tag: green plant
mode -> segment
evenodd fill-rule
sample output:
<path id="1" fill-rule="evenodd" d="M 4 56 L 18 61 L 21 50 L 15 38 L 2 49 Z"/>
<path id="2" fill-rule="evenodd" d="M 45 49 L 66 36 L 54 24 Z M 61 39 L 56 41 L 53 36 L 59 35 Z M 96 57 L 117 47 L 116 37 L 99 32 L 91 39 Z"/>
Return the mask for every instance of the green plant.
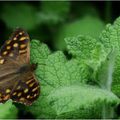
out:
<path id="1" fill-rule="evenodd" d="M 72 56 L 69 60 L 66 56 L 62 51 L 57 51 L 53 52 L 49 49 L 47 45 L 42 43 L 38 40 L 33 39 L 31 42 L 31 63 L 38 63 L 38 67 L 35 73 L 37 78 L 40 82 L 41 90 L 41 94 L 38 100 L 35 101 L 32 106 L 26 106 L 22 107 L 20 104 L 17 109 L 23 109 L 23 112 L 27 113 L 31 113 L 37 118 L 115 118 L 114 110 L 120 102 L 119 96 L 120 88 L 119 89 L 120 83 L 120 76 L 119 78 L 120 65 L 119 61 L 120 57 L 120 17 L 112 25 L 110 24 L 106 25 L 105 29 L 101 32 L 100 36 L 96 38 L 86 35 L 79 35 L 65 38 L 68 54 Z M 1 118 L 7 118 L 5 114 L 12 114 L 11 118 L 16 118 L 17 114 L 16 108 L 10 101 L 0 107 L 4 107 L 5 111 L 6 112 L 2 111 L 3 115 Z M 14 114 L 10 110 L 12 109 L 15 111 Z"/>
<path id="2" fill-rule="evenodd" d="M 32 106 L 26 106 L 16 103 L 15 105 L 10 101 L 0 105 L 1 119 L 8 118 L 25 118 L 25 114 L 31 113 L 33 117 L 38 119 L 45 118 L 86 118 L 90 119 L 97 118 L 119 118 L 119 116 L 116 116 L 115 110 L 120 103 L 120 46 L 120 17 L 112 24 L 107 24 L 106 27 L 104 21 L 112 21 L 112 17 L 110 11 L 112 6 L 112 2 L 106 2 L 107 6 L 103 14 L 104 18 L 103 17 L 104 22 L 100 18 L 99 13 L 94 5 L 90 3 L 89 4 L 78 2 L 63 1 L 57 2 L 50 2 L 42 1 L 38 2 L 38 6 L 32 4 L 27 2 L 20 2 L 18 5 L 16 2 L 12 3 L 3 2 L 1 8 L 0 15 L 1 21 L 5 24 L 6 28 L 5 30 L 11 30 L 16 27 L 22 27 L 27 30 L 31 38 L 36 38 L 31 40 L 31 63 L 38 63 L 37 69 L 35 72 L 36 76 L 40 83 L 41 93 L 39 99 L 34 102 Z M 42 41 L 46 42 L 48 44 L 43 44 Z M 21 110 L 24 115 L 21 115 Z M 48 47 L 49 45 L 52 49 L 52 50 Z"/>
<path id="3" fill-rule="evenodd" d="M 102 32 L 98 38 L 94 38 L 87 36 L 82 35 L 66 38 L 65 40 L 67 47 L 68 52 L 72 55 L 72 59 L 68 60 L 62 51 L 57 51 L 53 54 L 45 44 L 41 43 L 37 40 L 32 40 L 31 45 L 31 62 L 37 62 L 39 65 L 36 71 L 36 75 L 40 81 L 41 85 L 41 95 L 39 99 L 30 107 L 26 107 L 26 112 L 30 112 L 36 116 L 36 118 L 114 118 L 114 115 L 109 113 L 114 111 L 113 109 L 118 105 L 120 101 L 118 97 L 119 97 L 119 88 L 117 90 L 116 85 L 119 87 L 120 84 L 119 73 L 119 58 L 120 52 L 119 48 L 120 38 L 120 17 L 112 25 L 110 24 L 106 25 L 106 28 Z M 112 87 L 112 92 L 111 90 Z"/>

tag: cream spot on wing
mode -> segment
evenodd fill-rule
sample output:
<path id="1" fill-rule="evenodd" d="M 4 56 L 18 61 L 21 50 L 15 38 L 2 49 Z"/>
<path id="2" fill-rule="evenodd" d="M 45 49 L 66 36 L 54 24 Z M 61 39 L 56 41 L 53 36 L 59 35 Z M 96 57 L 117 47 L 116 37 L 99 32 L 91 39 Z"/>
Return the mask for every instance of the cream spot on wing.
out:
<path id="1" fill-rule="evenodd" d="M 22 35 L 24 33 L 20 32 L 19 35 Z"/>
<path id="2" fill-rule="evenodd" d="M 23 44 L 21 45 L 20 46 L 21 49 L 26 47 L 26 44 Z"/>
<path id="3" fill-rule="evenodd" d="M 22 94 L 20 91 L 18 94 L 18 96 L 19 98 Z"/>
<path id="4" fill-rule="evenodd" d="M 6 49 L 9 50 L 11 49 L 11 46 L 7 46 Z"/>
<path id="5" fill-rule="evenodd" d="M 23 41 L 28 38 L 26 37 L 22 37 L 21 36 L 20 41 Z"/>
<path id="6" fill-rule="evenodd" d="M 28 89 L 26 89 L 25 88 L 24 93 L 27 93 L 28 91 Z"/>
<path id="7" fill-rule="evenodd" d="M 28 84 L 32 81 L 34 80 L 32 79 L 29 80 L 25 83 Z"/>
<path id="8" fill-rule="evenodd" d="M 30 98 L 30 95 L 27 95 L 27 98 Z"/>
<path id="9" fill-rule="evenodd" d="M 1 59 L 0 62 L 0 64 L 3 64 L 4 63 L 4 59 Z"/>
<path id="10" fill-rule="evenodd" d="M 22 98 L 20 98 L 20 101 L 24 101 L 25 100 L 22 96 Z"/>
<path id="11" fill-rule="evenodd" d="M 30 84 L 29 87 L 31 87 L 36 83 L 34 82 Z"/>
<path id="12" fill-rule="evenodd" d="M 6 93 L 10 93 L 12 91 L 10 89 L 6 89 Z"/>
<path id="13" fill-rule="evenodd" d="M 16 36 L 15 38 L 14 36 L 13 40 L 17 40 Z"/>
<path id="14" fill-rule="evenodd" d="M 25 50 L 20 50 L 19 53 L 22 54 L 20 53 L 25 53 L 26 52 L 26 48 Z"/>
<path id="15" fill-rule="evenodd" d="M 39 87 L 35 87 L 32 91 L 33 92 L 35 92 L 38 88 Z"/>
<path id="16" fill-rule="evenodd" d="M 9 52 L 5 51 L 4 50 L 3 55 L 7 55 L 7 53 Z"/>
<path id="17" fill-rule="evenodd" d="M 38 96 L 36 95 L 38 94 L 34 94 L 34 97 Z"/>
<path id="18" fill-rule="evenodd" d="M 13 46 L 14 47 L 18 47 L 18 43 L 14 43 Z"/>
<path id="19" fill-rule="evenodd" d="M 13 95 L 16 95 L 17 93 L 18 92 L 14 92 Z"/>
<path id="20" fill-rule="evenodd" d="M 10 57 L 14 57 L 12 56 L 15 54 L 11 53 L 9 55 Z"/>

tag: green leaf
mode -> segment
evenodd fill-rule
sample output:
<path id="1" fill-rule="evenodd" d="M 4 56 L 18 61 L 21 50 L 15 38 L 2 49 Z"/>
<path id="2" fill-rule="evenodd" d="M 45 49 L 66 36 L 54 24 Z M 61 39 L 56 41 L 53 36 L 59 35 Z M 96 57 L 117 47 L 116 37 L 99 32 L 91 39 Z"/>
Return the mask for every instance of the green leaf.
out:
<path id="1" fill-rule="evenodd" d="M 41 6 L 41 10 L 38 14 L 38 18 L 39 22 L 38 20 L 39 23 L 52 24 L 58 24 L 56 23 L 64 21 L 67 17 L 70 7 L 70 3 L 67 1 L 56 1 L 52 2 L 51 0 L 51 2 L 47 1 L 46 3 L 46 1 L 42 1 Z"/>
<path id="2" fill-rule="evenodd" d="M 45 54 L 46 57 L 48 55 L 48 56 L 46 60 L 45 62 L 44 69 L 42 69 L 43 67 L 44 66 L 38 65 L 38 69 L 36 70 L 36 74 L 38 78 L 39 79 L 41 84 L 41 88 L 42 92 L 40 97 L 39 100 L 34 103 L 33 104 L 30 108 L 25 108 L 28 110 L 26 111 L 31 111 L 33 114 L 37 116 L 37 118 L 40 118 L 44 116 L 44 118 L 51 118 L 56 115 L 54 111 L 53 112 L 49 103 L 48 105 L 47 97 L 45 96 L 49 95 L 50 91 L 51 91 L 55 88 L 62 86 L 67 86 L 71 84 L 77 84 L 84 83 L 87 79 L 87 75 L 88 73 L 86 71 L 84 72 L 85 67 L 82 67 L 85 65 L 79 65 L 79 62 L 75 61 L 77 60 L 72 60 L 68 62 L 67 61 L 63 53 L 61 52 L 57 52 L 53 54 L 49 55 L 48 54 L 50 52 L 48 52 L 49 50 L 45 47 L 44 49 L 43 45 L 39 45 L 39 44 L 37 41 L 33 40 L 32 45 L 33 46 L 31 51 L 35 51 L 31 53 L 32 60 L 34 55 L 38 55 L 37 56 L 35 60 L 38 64 L 41 64 L 40 61 L 45 58 L 43 54 L 43 59 L 39 53 L 44 54 Z M 43 77 L 41 70 L 42 72 L 43 70 L 44 75 Z M 38 111 L 40 112 L 36 112 L 36 110 Z M 35 107 L 38 106 L 39 104 L 39 107 Z M 45 50 L 46 49 L 48 50 Z"/>
<path id="3" fill-rule="evenodd" d="M 15 4 L 5 4 L 5 6 L 3 6 L 3 8 L 1 18 L 5 23 L 6 24 L 8 28 L 13 28 L 11 29 L 18 27 L 22 27 L 27 30 L 30 30 L 35 28 L 36 26 L 37 28 L 37 24 L 36 13 L 35 8 L 29 5 L 30 4 L 21 3 L 17 4 L 13 3 Z M 17 21 L 16 19 L 17 16 Z"/>
<path id="4" fill-rule="evenodd" d="M 79 62 L 79 60 L 75 59 L 67 60 L 63 52 L 59 51 L 55 52 L 56 53 L 51 53 L 47 46 L 44 44 L 39 43 L 37 40 L 33 40 L 31 44 L 31 60 L 32 62 L 36 62 L 39 64 L 36 73 L 37 76 L 40 81 L 41 89 L 41 94 L 39 98 L 36 102 L 34 102 L 32 106 L 26 107 L 25 111 L 30 112 L 37 118 L 73 118 L 73 114 L 75 119 L 76 118 L 83 118 L 81 117 L 90 118 L 96 118 L 96 115 L 99 119 L 101 116 L 100 111 L 102 110 L 102 106 L 105 104 L 109 105 L 109 106 L 113 107 L 118 104 L 119 100 L 115 95 L 110 92 L 101 89 L 96 87 L 88 86 L 84 85 L 89 75 L 88 68 L 85 67 L 84 63 Z M 45 63 L 45 65 L 40 65 L 41 63 Z M 98 111 L 96 110 L 99 109 Z"/>
<path id="5" fill-rule="evenodd" d="M 46 63 L 47 67 L 46 65 L 45 72 L 46 74 L 45 79 L 46 81 L 50 81 L 49 82 L 54 88 L 58 87 L 63 86 L 74 84 L 86 83 L 84 82 L 86 81 L 88 76 L 88 72 L 84 69 L 88 67 L 83 64 L 81 64 L 76 60 L 73 59 L 69 61 L 68 62 L 64 55 L 61 51 L 57 52 L 51 55 L 49 55 L 47 60 Z"/>
<path id="6" fill-rule="evenodd" d="M 87 36 L 79 36 L 77 37 L 66 38 L 65 40 L 67 45 L 68 52 L 70 53 L 80 61 L 84 61 L 83 62 L 94 70 L 96 71 L 101 64 L 101 62 L 105 60 L 106 56 L 106 53 L 105 53 L 103 45 L 95 39 L 91 37 Z"/>
<path id="7" fill-rule="evenodd" d="M 115 68 L 113 76 L 112 90 L 116 95 L 120 97 L 119 92 L 120 94 L 120 61 L 119 63 L 120 59 L 120 17 L 118 17 L 115 21 L 113 25 L 114 28 L 117 34 L 116 37 L 118 39 L 113 39 L 114 43 L 115 41 L 117 45 L 115 46 L 118 46 L 118 50 L 116 59 L 115 64 Z"/>
<path id="8" fill-rule="evenodd" d="M 61 52 L 57 52 L 53 54 L 50 54 L 50 51 L 45 44 L 42 44 L 36 40 L 32 40 L 31 45 L 31 62 L 36 62 L 38 63 L 38 67 L 36 71 L 36 74 L 39 80 L 40 80 L 41 88 L 42 92 L 40 97 L 39 100 L 34 103 L 33 104 L 31 107 L 27 108 L 26 107 L 27 111 L 30 111 L 39 118 L 43 117 L 46 118 L 52 118 L 57 115 L 55 114 L 54 110 L 53 112 L 51 106 L 49 105 L 46 97 L 52 89 L 53 91 L 54 87 L 57 87 L 63 85 L 75 84 L 79 84 L 81 82 L 85 82 L 83 81 L 87 80 L 87 73 L 83 71 L 85 67 L 82 67 L 85 65 L 80 65 L 78 68 L 79 63 L 75 60 L 72 60 L 68 62 L 67 61 L 63 53 Z M 69 70 L 69 71 L 66 70 L 70 69 Z M 46 65 L 41 65 L 44 64 Z M 73 81 L 70 80 L 72 79 Z M 35 107 L 38 106 L 40 107 Z M 38 111 L 40 112 L 35 112 Z M 76 72 L 77 70 L 77 74 Z M 75 78 L 77 79 L 74 79 Z"/>
<path id="9" fill-rule="evenodd" d="M 105 104 L 111 106 L 115 106 L 119 100 L 114 94 L 108 91 L 106 91 L 96 87 L 88 86 L 87 85 L 85 86 L 71 85 L 73 86 L 63 87 L 54 90 L 49 94 L 48 98 L 47 96 L 49 102 L 52 107 L 56 112 L 57 114 L 57 118 L 85 118 L 101 118 L 102 111 L 103 109 L 103 105 Z"/>
<path id="10" fill-rule="evenodd" d="M 59 49 L 64 50 L 66 48 L 66 44 L 65 43 L 64 38 L 70 37 L 74 37 L 80 35 L 88 36 L 88 35 L 94 38 L 98 38 L 100 33 L 104 28 L 104 23 L 99 19 L 94 17 L 88 16 L 86 16 L 82 18 L 77 20 L 70 23 L 65 24 L 59 31 L 60 31 L 55 37 L 55 47 Z"/>
<path id="11" fill-rule="evenodd" d="M 100 37 L 100 41 L 103 43 L 105 51 L 109 54 L 113 51 L 114 51 L 114 55 L 111 56 L 111 60 L 113 58 L 115 59 L 115 63 L 113 69 L 114 69 L 113 76 L 112 86 L 112 90 L 116 95 L 120 96 L 119 94 L 120 90 L 119 85 L 120 87 L 120 76 L 119 78 L 120 72 L 120 61 L 119 63 L 120 59 L 120 18 L 117 18 L 113 24 L 114 25 L 109 24 L 107 25 L 105 30 L 101 33 Z M 103 71 L 102 71 L 103 73 L 105 72 Z"/>
<path id="12" fill-rule="evenodd" d="M 17 117 L 18 112 L 17 108 L 13 105 L 11 101 L 8 101 L 4 104 L 0 104 L 0 111 L 1 115 L 0 113 L 0 119 L 16 119 Z"/>
<path id="13" fill-rule="evenodd" d="M 118 34 L 116 30 L 113 28 L 115 27 L 110 24 L 109 24 L 107 25 L 106 26 L 105 30 L 103 30 L 99 38 L 99 39 L 104 46 L 104 47 L 106 51 L 106 52 L 110 53 L 112 50 L 116 49 L 116 53 L 119 49 L 118 38 Z"/>
<path id="14" fill-rule="evenodd" d="M 67 46 L 68 51 L 74 56 L 78 58 L 79 59 L 87 59 L 87 58 L 91 57 L 92 51 L 95 49 L 99 46 L 100 46 L 100 42 L 99 44 L 98 41 L 96 39 L 92 38 L 93 37 L 78 35 L 80 36 L 75 37 L 71 37 L 65 38 L 65 39 Z"/>
<path id="15" fill-rule="evenodd" d="M 112 90 L 116 95 L 120 97 L 120 93 L 119 95 L 120 91 L 120 61 L 119 63 L 120 59 L 120 54 L 119 54 L 116 59 L 115 64 L 115 69 L 113 75 L 112 89 Z"/>
<path id="16" fill-rule="evenodd" d="M 102 62 L 100 67 L 98 69 L 97 73 L 97 77 L 96 78 L 98 82 L 99 80 L 99 86 L 100 84 L 101 88 L 106 89 L 110 91 L 112 86 L 113 79 L 113 75 L 115 63 L 116 57 L 116 50 L 112 50 L 114 51 L 111 51 L 111 53 L 107 55 L 106 60 Z"/>
<path id="17" fill-rule="evenodd" d="M 45 76 L 45 72 L 46 60 L 51 53 L 51 52 L 47 46 L 47 45 L 44 44 L 39 42 L 39 40 L 35 40 L 35 39 L 31 41 L 31 63 L 38 63 L 38 65 L 37 69 L 35 73 L 37 78 L 40 82 L 40 87 L 42 88 L 40 88 L 42 91 L 40 95 L 40 98 L 36 101 L 32 104 L 34 105 L 25 108 L 25 111 L 30 112 L 35 116 L 38 118 L 50 118 L 54 117 L 54 111 L 52 111 L 52 109 L 50 105 L 48 103 L 45 96 L 46 96 L 44 92 L 44 87 L 47 85 L 48 88 L 49 88 L 49 84 L 48 86 L 49 80 L 48 83 L 46 83 L 45 78 L 44 80 Z M 48 90 L 49 93 L 49 89 Z"/>
<path id="18" fill-rule="evenodd" d="M 44 77 L 45 72 L 44 74 L 45 64 L 45 60 L 46 60 L 48 56 L 51 52 L 47 46 L 47 45 L 44 44 L 39 42 L 38 40 L 33 39 L 31 42 L 31 52 L 30 50 L 31 54 L 30 53 L 31 57 L 31 63 L 38 63 L 38 65 L 37 69 L 36 74 L 38 77 L 38 78 L 43 79 Z"/>
<path id="19" fill-rule="evenodd" d="M 42 10 L 45 12 L 51 12 L 55 14 L 62 15 L 64 15 L 67 11 L 68 13 L 69 8 L 68 10 L 69 6 L 68 8 L 69 5 L 69 2 L 67 1 L 63 2 L 65 1 L 61 1 L 57 2 L 58 1 L 54 2 L 50 2 L 42 1 Z"/>

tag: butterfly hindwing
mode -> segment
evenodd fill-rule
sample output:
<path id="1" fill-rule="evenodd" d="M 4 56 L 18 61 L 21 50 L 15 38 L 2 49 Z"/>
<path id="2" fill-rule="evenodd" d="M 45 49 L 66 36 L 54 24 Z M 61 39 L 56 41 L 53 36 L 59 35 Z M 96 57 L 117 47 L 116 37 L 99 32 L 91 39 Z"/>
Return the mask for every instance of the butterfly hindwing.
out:
<path id="1" fill-rule="evenodd" d="M 29 75 L 29 77 L 20 78 L 23 79 L 19 81 L 19 83 L 15 88 L 11 94 L 11 99 L 15 102 L 23 103 L 23 104 L 27 105 L 31 105 L 33 101 L 34 101 L 38 98 L 40 91 L 39 84 L 35 78 L 35 77 L 32 73 L 28 73 Z"/>
<path id="2" fill-rule="evenodd" d="M 8 74 L 8 75 L 2 77 L 2 80 L 0 80 L 0 102 L 4 103 L 5 102 L 10 98 L 12 91 L 14 87 L 17 83 L 16 82 L 18 77 L 17 76 L 17 75 Z M 16 84 L 13 84 L 14 83 Z"/>

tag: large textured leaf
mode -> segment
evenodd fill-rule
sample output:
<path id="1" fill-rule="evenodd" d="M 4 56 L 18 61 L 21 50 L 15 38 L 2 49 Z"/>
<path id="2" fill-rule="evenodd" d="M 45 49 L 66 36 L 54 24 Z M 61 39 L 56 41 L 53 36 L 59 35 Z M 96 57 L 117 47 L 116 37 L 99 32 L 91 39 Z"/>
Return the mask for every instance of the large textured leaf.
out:
<path id="1" fill-rule="evenodd" d="M 37 57 L 35 61 L 39 64 L 37 71 L 36 69 L 36 74 L 41 84 L 41 95 L 39 99 L 31 106 L 26 108 L 25 110 L 32 113 L 36 118 L 88 118 L 101 118 L 101 116 L 100 112 L 102 108 L 103 105 L 106 104 L 112 107 L 113 106 L 117 105 L 119 100 L 115 95 L 110 92 L 101 89 L 96 87 L 88 86 L 85 85 L 86 81 L 87 80 L 89 75 L 88 68 L 84 67 L 87 65 L 84 66 L 84 63 L 81 63 L 76 59 L 67 60 L 64 54 L 60 51 L 54 53 L 50 53 L 50 52 L 46 45 L 40 43 L 34 40 L 33 40 L 31 45 L 32 49 L 31 50 L 35 52 L 31 52 L 31 60 L 34 61 L 33 58 Z M 39 65 L 42 63 L 45 63 L 45 65 Z M 70 102 L 71 98 L 76 98 L 71 100 L 74 100 Z M 64 105 L 63 109 L 60 107 Z M 95 110 L 100 109 L 97 111 Z M 38 53 L 39 50 L 39 55 Z M 77 108 L 79 107 L 80 109 Z"/>
<path id="2" fill-rule="evenodd" d="M 105 61 L 105 60 L 107 56 L 106 51 L 105 53 L 104 48 L 102 44 L 95 39 L 91 37 L 87 36 L 78 36 L 76 37 L 70 37 L 65 39 L 67 46 L 67 48 L 69 52 L 70 53 L 77 59 L 80 61 L 82 61 L 91 68 L 94 70 L 92 71 L 96 71 L 103 61 Z"/>
<path id="3" fill-rule="evenodd" d="M 49 94 L 48 99 L 50 104 L 56 112 L 57 116 L 57 118 L 92 118 L 101 118 L 101 116 L 103 109 L 103 105 L 105 104 L 111 106 L 112 106 L 116 105 L 116 101 L 120 102 L 119 101 L 119 100 L 113 93 L 103 90 L 99 88 L 90 86 L 86 86 L 80 85 L 81 86 L 76 85 L 72 85 L 74 86 L 63 87 L 56 89 Z"/>
<path id="4" fill-rule="evenodd" d="M 115 35 L 113 39 L 112 39 L 114 43 L 115 41 L 117 45 L 116 45 L 118 49 L 116 52 L 117 53 L 116 57 L 117 55 L 115 62 L 115 68 L 113 76 L 113 81 L 112 88 L 113 92 L 119 96 L 120 98 L 120 93 L 119 95 L 120 91 L 120 61 L 119 63 L 120 59 L 120 18 L 117 18 L 113 25 L 113 27 L 117 34 L 115 38 Z"/>
<path id="5" fill-rule="evenodd" d="M 120 18 L 116 19 L 114 23 L 112 24 L 114 25 L 108 24 L 105 29 L 105 31 L 104 29 L 99 38 L 99 39 L 104 46 L 105 51 L 112 57 L 108 58 L 111 60 L 108 60 L 112 62 L 109 64 L 110 65 L 105 67 L 114 66 L 108 70 L 113 71 L 111 74 L 114 74 L 109 76 L 113 77 L 112 76 L 114 77 L 110 79 L 114 79 L 110 81 L 112 82 L 112 88 L 113 92 L 119 96 L 120 89 L 119 85 L 120 87 L 120 76 L 119 78 L 120 72 L 120 61 L 119 63 L 120 59 Z M 101 75 L 105 72 L 103 71 L 102 70 Z M 115 53 L 113 54 L 111 56 L 111 53 Z M 104 64 L 103 66 L 105 66 Z"/>

